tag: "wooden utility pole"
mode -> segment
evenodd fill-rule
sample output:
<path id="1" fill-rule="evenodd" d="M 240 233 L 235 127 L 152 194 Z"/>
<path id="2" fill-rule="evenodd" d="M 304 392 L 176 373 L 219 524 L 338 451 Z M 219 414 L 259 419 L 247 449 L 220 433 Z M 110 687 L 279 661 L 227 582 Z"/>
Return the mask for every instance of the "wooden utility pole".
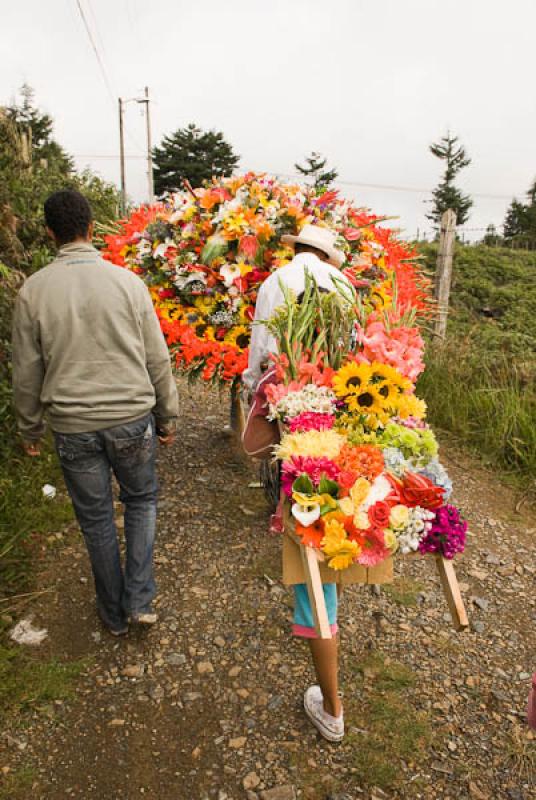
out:
<path id="1" fill-rule="evenodd" d="M 435 325 L 434 332 L 437 337 L 443 340 L 446 334 L 452 273 L 452 265 L 456 228 L 456 212 L 449 208 L 441 217 L 441 223 L 438 255 L 437 260 L 435 284 L 435 296 L 438 307 L 438 313 Z"/>
<path id="2" fill-rule="evenodd" d="M 145 98 L 143 102 L 145 103 L 147 139 L 147 159 L 148 181 L 149 202 L 151 205 L 154 201 L 154 189 L 153 168 L 152 153 L 151 130 L 150 122 L 149 97 L 149 90 L 147 86 L 145 88 Z"/>
<path id="3" fill-rule="evenodd" d="M 127 201 L 126 190 L 125 163 L 124 138 L 123 111 L 123 102 L 122 98 L 118 98 L 119 120 L 120 148 L 120 170 L 121 190 L 120 194 L 121 200 L 121 206 L 120 211 L 122 216 L 126 214 Z"/>

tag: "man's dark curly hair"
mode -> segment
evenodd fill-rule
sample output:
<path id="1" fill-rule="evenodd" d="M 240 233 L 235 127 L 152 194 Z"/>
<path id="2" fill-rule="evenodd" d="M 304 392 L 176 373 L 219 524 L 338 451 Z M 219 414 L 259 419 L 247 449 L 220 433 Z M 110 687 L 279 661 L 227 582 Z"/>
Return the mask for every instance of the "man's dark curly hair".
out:
<path id="1" fill-rule="evenodd" d="M 76 190 L 70 189 L 56 191 L 48 197 L 44 205 L 44 211 L 46 223 L 55 236 L 58 243 L 63 245 L 87 236 L 89 227 L 92 221 L 92 213 L 90 205 L 86 198 Z"/>

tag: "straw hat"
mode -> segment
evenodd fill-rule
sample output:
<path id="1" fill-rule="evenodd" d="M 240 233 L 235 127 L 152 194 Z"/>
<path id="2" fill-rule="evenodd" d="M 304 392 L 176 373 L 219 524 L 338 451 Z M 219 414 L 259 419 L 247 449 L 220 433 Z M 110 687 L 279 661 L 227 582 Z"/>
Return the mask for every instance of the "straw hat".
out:
<path id="1" fill-rule="evenodd" d="M 317 248 L 323 252 L 328 256 L 329 263 L 338 268 L 341 267 L 345 259 L 345 254 L 335 246 L 337 237 L 337 233 L 330 229 L 316 225 L 307 224 L 303 227 L 298 236 L 285 234 L 281 238 L 282 243 L 291 245 L 302 244 Z"/>

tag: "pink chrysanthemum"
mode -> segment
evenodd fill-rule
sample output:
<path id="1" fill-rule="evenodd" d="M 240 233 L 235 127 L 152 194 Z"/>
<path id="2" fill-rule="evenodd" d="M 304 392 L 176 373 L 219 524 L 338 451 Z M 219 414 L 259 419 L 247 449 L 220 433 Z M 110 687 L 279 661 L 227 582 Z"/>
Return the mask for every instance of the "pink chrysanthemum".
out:
<path id="1" fill-rule="evenodd" d="M 292 484 L 297 477 L 302 474 L 307 474 L 316 488 L 323 476 L 333 480 L 337 480 L 339 473 L 339 468 L 332 460 L 324 457 L 319 458 L 306 456 L 293 456 L 291 460 L 283 463 L 281 479 L 281 485 L 284 492 L 290 497 L 292 494 Z"/>
<path id="2" fill-rule="evenodd" d="M 303 432 L 311 430 L 323 430 L 332 429 L 334 422 L 334 416 L 330 414 L 326 414 L 311 412 L 304 412 L 289 420 L 289 428 L 291 433 L 299 432 Z"/>

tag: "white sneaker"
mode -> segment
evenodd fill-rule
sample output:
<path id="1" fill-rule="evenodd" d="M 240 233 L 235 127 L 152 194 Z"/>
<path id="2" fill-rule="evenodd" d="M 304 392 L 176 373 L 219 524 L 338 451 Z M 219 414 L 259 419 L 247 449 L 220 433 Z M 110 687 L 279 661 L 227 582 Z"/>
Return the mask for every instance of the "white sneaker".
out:
<path id="1" fill-rule="evenodd" d="M 344 717 L 343 712 L 337 717 L 332 716 L 325 711 L 323 705 L 323 696 L 319 686 L 313 685 L 307 689 L 304 695 L 304 709 L 307 716 L 311 722 L 325 739 L 331 742 L 338 742 L 342 740 L 344 736 Z"/>
<path id="2" fill-rule="evenodd" d="M 140 613 L 132 614 L 130 619 L 132 623 L 146 626 L 150 626 L 154 625 L 158 621 L 158 617 L 157 613 L 153 612 L 144 612 Z"/>

